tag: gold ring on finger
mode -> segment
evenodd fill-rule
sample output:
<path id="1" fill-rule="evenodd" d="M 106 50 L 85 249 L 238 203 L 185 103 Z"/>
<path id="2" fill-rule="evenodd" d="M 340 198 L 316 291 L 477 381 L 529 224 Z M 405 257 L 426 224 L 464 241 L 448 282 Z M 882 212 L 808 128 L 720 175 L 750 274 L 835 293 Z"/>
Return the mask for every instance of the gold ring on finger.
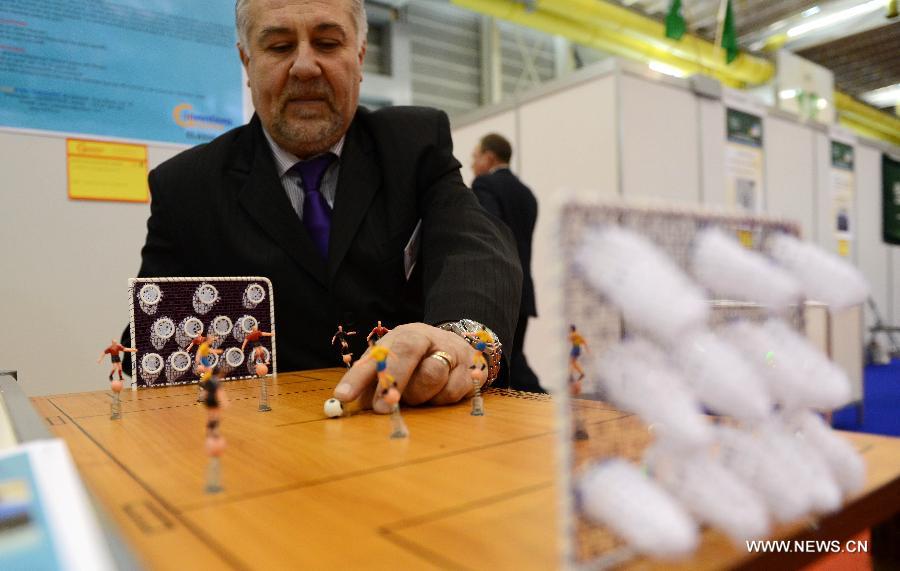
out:
<path id="1" fill-rule="evenodd" d="M 440 361 L 448 367 L 448 371 L 453 368 L 453 361 L 452 356 L 448 353 L 444 351 L 436 351 L 429 356 L 429 357 Z"/>

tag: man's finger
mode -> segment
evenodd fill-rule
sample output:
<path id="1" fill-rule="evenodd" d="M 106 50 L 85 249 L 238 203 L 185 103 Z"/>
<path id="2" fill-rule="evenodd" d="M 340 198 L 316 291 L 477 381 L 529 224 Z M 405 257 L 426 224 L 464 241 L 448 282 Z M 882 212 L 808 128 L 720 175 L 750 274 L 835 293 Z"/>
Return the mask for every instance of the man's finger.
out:
<path id="1" fill-rule="evenodd" d="M 402 394 L 417 367 L 426 355 L 431 344 L 429 338 L 416 327 L 420 324 L 412 324 L 397 327 L 382 338 L 379 344 L 388 348 L 390 352 L 387 362 L 386 373 L 392 377 L 398 391 Z M 383 397 L 388 387 L 379 386 L 376 389 L 372 407 L 374 411 L 382 414 L 391 412 L 392 405 L 384 402 Z"/>
<path id="2" fill-rule="evenodd" d="M 476 351 L 467 345 L 464 356 L 451 372 L 447 383 L 442 390 L 429 400 L 429 404 L 440 405 L 445 405 L 458 402 L 474 393 L 474 386 L 469 369 Z"/>
<path id="3" fill-rule="evenodd" d="M 447 356 L 436 356 L 433 352 L 422 360 L 414 372 L 411 380 L 403 393 L 403 402 L 410 405 L 419 405 L 431 399 L 443 389 L 449 380 L 451 369 L 455 365 L 453 356 L 448 353 L 443 353 Z"/>
<path id="4" fill-rule="evenodd" d="M 367 394 L 372 394 L 373 387 L 375 380 L 376 362 L 368 357 L 370 350 L 367 350 L 363 355 L 344 375 L 339 383 L 334 390 L 334 397 L 343 402 L 351 402 L 361 397 L 366 388 L 370 388 Z"/>

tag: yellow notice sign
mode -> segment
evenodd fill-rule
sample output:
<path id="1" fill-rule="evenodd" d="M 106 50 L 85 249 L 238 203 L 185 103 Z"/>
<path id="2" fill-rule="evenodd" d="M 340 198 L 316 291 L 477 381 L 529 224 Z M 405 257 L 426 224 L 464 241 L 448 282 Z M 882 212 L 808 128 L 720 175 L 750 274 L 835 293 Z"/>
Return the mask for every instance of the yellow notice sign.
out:
<path id="1" fill-rule="evenodd" d="M 141 202 L 147 202 L 149 198 L 147 156 L 147 147 L 143 145 L 105 142 L 79 139 L 67 139 L 68 195 L 72 199 Z"/>
<path id="2" fill-rule="evenodd" d="M 838 239 L 838 254 L 843 257 L 849 257 L 851 252 L 850 251 L 850 240 Z"/>
<path id="3" fill-rule="evenodd" d="M 754 239 L 753 232 L 748 230 L 738 230 L 737 233 L 738 238 L 741 245 L 748 249 L 753 249 L 754 243 Z"/>

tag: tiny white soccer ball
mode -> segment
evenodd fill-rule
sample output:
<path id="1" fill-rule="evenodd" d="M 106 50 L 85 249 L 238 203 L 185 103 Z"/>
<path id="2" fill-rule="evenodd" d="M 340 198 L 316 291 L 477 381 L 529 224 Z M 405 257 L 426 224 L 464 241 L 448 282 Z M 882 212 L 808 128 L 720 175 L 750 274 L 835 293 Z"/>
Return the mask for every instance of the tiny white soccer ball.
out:
<path id="1" fill-rule="evenodd" d="M 330 418 L 334 418 L 339 417 L 343 414 L 342 402 L 335 398 L 331 398 L 326 400 L 324 404 L 324 413 Z"/>

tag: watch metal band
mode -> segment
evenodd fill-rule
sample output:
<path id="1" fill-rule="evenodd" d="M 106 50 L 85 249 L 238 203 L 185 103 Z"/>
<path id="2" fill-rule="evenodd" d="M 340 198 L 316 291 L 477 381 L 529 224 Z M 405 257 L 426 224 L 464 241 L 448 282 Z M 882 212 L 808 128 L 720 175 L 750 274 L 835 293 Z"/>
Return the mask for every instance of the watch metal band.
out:
<path id="1" fill-rule="evenodd" d="M 483 353 L 488 364 L 488 375 L 484 385 L 486 387 L 490 386 L 498 377 L 500 369 L 502 353 L 502 345 L 496 334 L 490 329 L 478 322 L 470 319 L 462 319 L 458 321 L 445 323 L 439 326 L 442 329 L 455 333 L 463 338 L 474 348 L 478 341 L 471 336 L 484 329 L 494 341 L 488 344 Z"/>

